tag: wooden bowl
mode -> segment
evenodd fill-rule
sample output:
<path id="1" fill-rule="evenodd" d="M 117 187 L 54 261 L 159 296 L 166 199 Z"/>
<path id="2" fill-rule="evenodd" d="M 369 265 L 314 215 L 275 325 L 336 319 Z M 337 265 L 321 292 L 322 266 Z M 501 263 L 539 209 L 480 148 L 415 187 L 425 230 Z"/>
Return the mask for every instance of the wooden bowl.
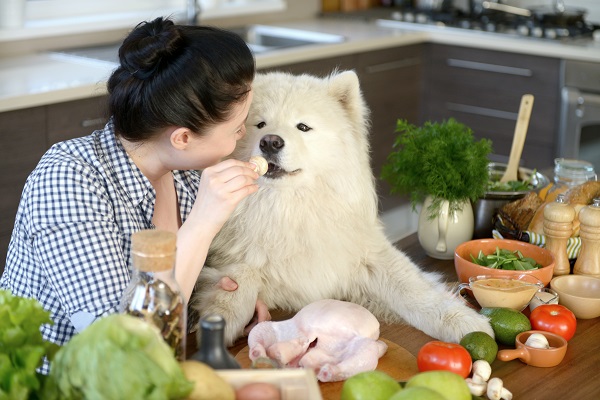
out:
<path id="1" fill-rule="evenodd" d="M 548 285 L 552 279 L 554 266 L 554 258 L 550 251 L 535 245 L 528 243 L 514 240 L 486 238 L 487 239 L 477 239 L 462 243 L 456 247 L 454 257 L 455 268 L 458 278 L 461 283 L 468 283 L 471 276 L 486 275 L 499 276 L 510 276 L 516 273 L 521 274 L 531 274 L 540 280 L 544 286 Z M 496 251 L 497 248 L 513 251 L 518 250 L 522 253 L 524 257 L 531 257 L 543 267 L 535 270 L 518 271 L 495 269 L 479 265 L 471 261 L 471 255 L 477 257 L 480 251 L 487 255 Z"/>
<path id="2" fill-rule="evenodd" d="M 571 310 L 577 318 L 584 319 L 592 319 L 600 316 L 600 279 L 594 277 L 583 275 L 564 275 L 553 278 L 550 284 L 551 288 L 559 294 L 559 303 Z"/>

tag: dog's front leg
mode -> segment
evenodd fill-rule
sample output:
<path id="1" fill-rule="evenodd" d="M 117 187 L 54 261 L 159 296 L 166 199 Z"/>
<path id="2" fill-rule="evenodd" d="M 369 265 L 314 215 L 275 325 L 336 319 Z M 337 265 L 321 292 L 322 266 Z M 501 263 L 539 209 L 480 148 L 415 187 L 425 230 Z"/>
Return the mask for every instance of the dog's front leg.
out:
<path id="1" fill-rule="evenodd" d="M 205 266 L 201 273 L 193 295 L 190 301 L 190 307 L 202 317 L 214 313 L 222 315 L 226 322 L 224 339 L 227 346 L 232 345 L 239 337 L 243 336 L 245 327 L 252 319 L 261 285 L 260 277 L 247 265 L 235 264 L 218 269 Z M 219 282 L 225 275 L 239 284 L 235 291 L 226 291 L 220 287 Z M 197 337 L 200 339 L 200 329 Z"/>
<path id="2" fill-rule="evenodd" d="M 378 317 L 388 321 L 397 321 L 401 319 L 431 336 L 444 341 L 459 342 L 464 335 L 473 331 L 483 331 L 495 337 L 488 320 L 466 304 L 466 302 L 455 293 L 451 293 L 437 275 L 420 270 L 406 255 L 391 245 L 381 244 L 369 254 L 366 271 L 362 275 L 365 282 L 359 282 L 364 291 L 365 305 Z"/>

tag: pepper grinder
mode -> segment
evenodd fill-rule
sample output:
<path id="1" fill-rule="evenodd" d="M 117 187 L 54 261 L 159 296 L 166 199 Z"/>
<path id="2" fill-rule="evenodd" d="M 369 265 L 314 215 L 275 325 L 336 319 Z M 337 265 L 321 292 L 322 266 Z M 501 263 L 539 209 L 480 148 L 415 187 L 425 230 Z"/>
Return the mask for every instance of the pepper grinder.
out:
<path id="1" fill-rule="evenodd" d="M 574 274 L 588 275 L 600 278 L 600 198 L 595 198 L 592 204 L 581 209 L 579 213 L 580 227 L 580 236 L 582 245 L 580 253 L 574 265 Z"/>
<path id="2" fill-rule="evenodd" d="M 241 369 L 240 365 L 229 352 L 224 343 L 224 336 L 225 320 L 220 314 L 210 314 L 201 319 L 200 324 L 201 333 L 199 349 L 191 358 L 195 360 L 200 361 L 208 365 L 214 369 Z"/>
<path id="3" fill-rule="evenodd" d="M 571 237 L 573 230 L 573 223 L 575 216 L 575 211 L 573 207 L 567 203 L 563 194 L 559 194 L 554 202 L 548 204 L 544 209 L 544 220 L 543 227 L 546 238 L 546 248 L 553 254 L 555 263 L 553 276 L 570 274 L 570 268 L 569 259 L 567 253 L 567 240 Z"/>

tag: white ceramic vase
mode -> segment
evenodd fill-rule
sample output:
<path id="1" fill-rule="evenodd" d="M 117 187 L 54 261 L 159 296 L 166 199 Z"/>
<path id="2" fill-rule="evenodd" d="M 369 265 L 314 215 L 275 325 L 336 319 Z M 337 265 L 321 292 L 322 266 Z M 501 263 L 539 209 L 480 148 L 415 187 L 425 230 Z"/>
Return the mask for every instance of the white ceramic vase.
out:
<path id="1" fill-rule="evenodd" d="M 418 230 L 418 239 L 426 254 L 433 258 L 446 260 L 453 259 L 455 249 L 459 244 L 472 239 L 474 228 L 474 216 L 472 207 L 469 200 L 464 201 L 460 210 L 453 215 L 449 214 L 449 202 L 444 200 L 441 206 L 439 215 L 433 219 L 429 219 L 427 209 L 432 204 L 432 199 L 429 195 L 425 200 L 419 215 Z"/>

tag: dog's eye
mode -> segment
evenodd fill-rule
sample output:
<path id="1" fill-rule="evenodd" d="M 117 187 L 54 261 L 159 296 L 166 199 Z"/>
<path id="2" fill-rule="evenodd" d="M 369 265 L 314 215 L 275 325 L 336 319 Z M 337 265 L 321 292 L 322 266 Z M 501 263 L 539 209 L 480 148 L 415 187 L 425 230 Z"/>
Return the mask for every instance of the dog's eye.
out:
<path id="1" fill-rule="evenodd" d="M 297 126 L 295 127 L 303 132 L 307 132 L 313 129 L 303 123 L 300 123 L 296 125 Z"/>
<path id="2" fill-rule="evenodd" d="M 267 124 L 263 121 L 260 122 L 255 126 L 259 129 L 261 129 L 265 127 L 266 125 Z"/>

